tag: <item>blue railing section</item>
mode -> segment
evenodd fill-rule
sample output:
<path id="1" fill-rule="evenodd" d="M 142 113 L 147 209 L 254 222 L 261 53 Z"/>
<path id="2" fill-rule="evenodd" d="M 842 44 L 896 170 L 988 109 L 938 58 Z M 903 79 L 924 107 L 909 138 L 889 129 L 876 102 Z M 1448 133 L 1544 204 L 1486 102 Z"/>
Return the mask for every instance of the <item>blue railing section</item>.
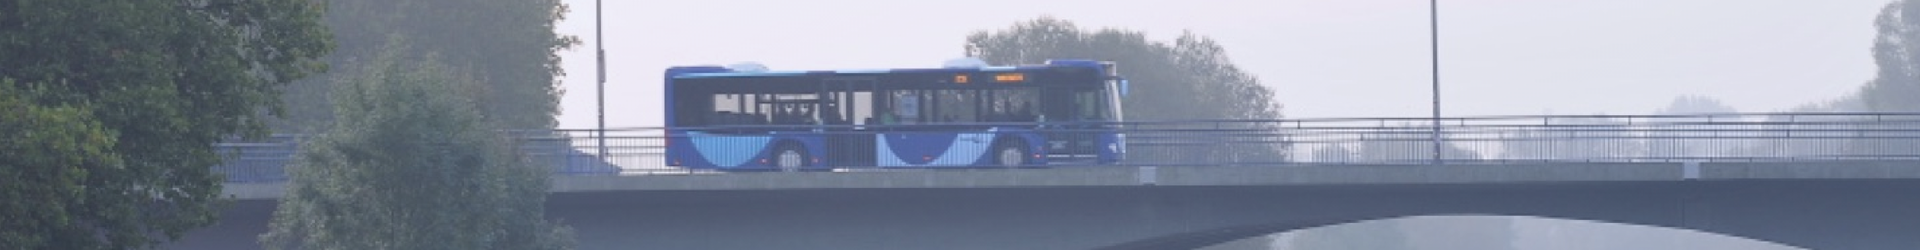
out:
<path id="1" fill-rule="evenodd" d="M 621 173 L 621 167 L 606 160 L 630 157 L 623 154 L 609 154 L 610 158 L 603 158 L 588 152 L 593 149 L 579 147 L 580 142 L 591 140 L 595 137 L 569 137 L 559 131 L 512 131 L 506 133 L 514 140 L 523 156 L 534 165 L 552 169 L 555 174 L 568 175 L 609 175 Z M 219 144 L 215 146 L 224 156 L 224 163 L 214 167 L 215 171 L 225 174 L 229 182 L 280 182 L 288 179 L 286 168 L 298 151 L 300 144 L 310 136 L 281 134 L 257 141 Z"/>
<path id="2" fill-rule="evenodd" d="M 1493 164 L 1555 162 L 1695 162 L 1718 161 L 1807 161 L 1920 159 L 1920 113 L 1728 113 L 1720 114 L 1656 115 L 1495 116 L 1441 118 L 1439 135 L 1434 134 L 1432 118 L 1349 118 L 1258 120 L 1209 120 L 1097 123 L 943 124 L 947 130 L 993 126 L 1024 126 L 1043 130 L 1055 137 L 1089 136 L 1117 131 L 1125 136 L 1124 160 L 1111 164 L 1066 163 L 1033 167 L 1166 166 L 1432 164 Z M 668 166 L 665 155 L 667 134 L 665 128 L 617 128 L 602 133 L 592 130 L 533 130 L 508 132 L 529 160 L 560 175 L 665 174 L 716 173 Z M 255 142 L 222 143 L 218 147 L 228 155 L 226 163 L 215 168 L 234 182 L 273 182 L 286 180 L 285 168 L 304 136 L 281 135 Z M 931 130 L 928 126 L 900 125 L 896 126 L 741 126 L 674 129 L 745 132 L 780 130 L 800 132 L 860 135 Z M 879 171 L 875 166 L 832 166 L 838 171 Z M 1441 137 L 1441 155 L 1435 161 L 1433 137 Z M 841 145 L 825 145 L 828 151 Z"/>
<path id="3" fill-rule="evenodd" d="M 262 142 L 236 143 L 223 143 L 218 145 L 217 149 L 224 157 L 222 165 L 214 167 L 216 172 L 224 173 L 229 182 L 270 182 L 283 181 L 287 179 L 286 166 L 296 152 L 297 148 L 296 140 L 290 136 L 276 136 Z"/>

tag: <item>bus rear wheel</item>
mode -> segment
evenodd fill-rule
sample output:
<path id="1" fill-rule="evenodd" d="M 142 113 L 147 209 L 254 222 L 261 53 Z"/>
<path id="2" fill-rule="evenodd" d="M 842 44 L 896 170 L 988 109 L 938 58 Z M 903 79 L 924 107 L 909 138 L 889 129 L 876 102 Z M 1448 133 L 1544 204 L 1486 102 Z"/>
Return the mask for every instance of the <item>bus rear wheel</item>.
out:
<path id="1" fill-rule="evenodd" d="M 1025 158 L 1027 154 L 1025 144 L 1015 141 L 1010 141 L 1005 143 L 1001 143 L 994 151 L 993 162 L 996 166 L 1007 168 L 1016 168 L 1020 167 L 1026 163 Z"/>
<path id="2" fill-rule="evenodd" d="M 789 144 L 779 148 L 774 155 L 774 165 L 780 172 L 799 172 L 805 164 L 807 158 L 804 150 L 796 146 Z"/>

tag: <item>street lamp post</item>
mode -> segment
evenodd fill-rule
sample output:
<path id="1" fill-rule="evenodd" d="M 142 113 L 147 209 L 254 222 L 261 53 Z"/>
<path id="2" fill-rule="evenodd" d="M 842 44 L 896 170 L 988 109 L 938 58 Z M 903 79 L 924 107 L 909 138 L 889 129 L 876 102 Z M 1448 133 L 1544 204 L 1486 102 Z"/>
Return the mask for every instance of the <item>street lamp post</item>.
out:
<path id="1" fill-rule="evenodd" d="M 602 6 L 600 0 L 596 0 L 595 7 L 595 30 L 597 91 L 597 116 L 598 124 L 596 132 L 598 155 L 603 161 L 607 156 L 605 113 L 605 89 L 604 85 L 606 81 L 604 41 L 602 30 Z"/>
<path id="2" fill-rule="evenodd" d="M 1432 164 L 1437 165 L 1443 164 L 1442 151 L 1443 144 L 1441 132 L 1440 109 L 1439 64 L 1438 57 L 1439 59 L 1437 12 L 1437 0 L 1430 0 L 1430 28 L 1431 38 L 1432 91 L 1432 141 L 1433 145 Z"/>

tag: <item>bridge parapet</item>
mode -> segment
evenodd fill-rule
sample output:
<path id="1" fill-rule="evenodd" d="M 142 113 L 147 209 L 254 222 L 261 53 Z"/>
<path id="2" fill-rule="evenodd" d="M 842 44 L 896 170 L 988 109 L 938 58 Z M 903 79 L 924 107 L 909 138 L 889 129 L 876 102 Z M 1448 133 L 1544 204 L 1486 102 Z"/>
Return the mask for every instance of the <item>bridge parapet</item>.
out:
<path id="1" fill-rule="evenodd" d="M 1082 166 L 1057 165 L 1021 171 L 1043 171 L 1028 173 L 1001 173 L 997 171 L 943 170 L 928 175 L 980 175 L 963 180 L 988 186 L 1019 180 L 1025 175 L 1050 176 L 1057 172 L 1083 171 L 1091 181 L 1178 183 L 1182 173 L 1225 169 L 1182 169 L 1230 166 L 1344 166 L 1356 171 L 1410 171 L 1435 179 L 1454 178 L 1481 169 L 1503 169 L 1492 165 L 1534 165 L 1550 163 L 1594 163 L 1593 177 L 1621 174 L 1606 163 L 1661 163 L 1690 164 L 1680 168 L 1682 178 L 1739 173 L 1747 170 L 1704 167 L 1723 163 L 1765 167 L 1771 162 L 1803 162 L 1920 160 L 1920 126 L 1920 113 L 1758 113 L 1748 114 L 1541 116 L 1511 116 L 1442 118 L 1440 135 L 1433 134 L 1429 118 L 1349 118 L 1327 119 L 1169 121 L 1110 123 L 1126 136 L 1126 161 L 1104 166 L 1118 169 L 1081 170 Z M 659 174 L 713 175 L 722 173 L 665 166 L 666 137 L 663 128 L 633 128 L 607 131 L 575 130 L 509 131 L 525 154 L 537 164 L 553 167 L 555 175 L 572 176 Z M 287 181 L 284 170 L 304 135 L 282 135 L 260 142 L 220 144 L 233 157 L 215 170 L 226 173 L 231 183 L 266 183 Z M 823 175 L 821 185 L 849 176 L 868 178 L 917 178 L 872 166 L 837 166 L 852 175 Z M 1436 163 L 1447 165 L 1445 170 L 1387 167 Z M 1869 171 L 1869 167 L 1796 172 Z M 1432 158 L 1438 136 L 1443 153 L 1439 162 Z M 721 180 L 788 177 L 691 177 Z M 917 180 L 947 183 L 948 177 Z M 1252 175 L 1220 177 L 1263 180 Z M 910 184 L 916 180 L 900 179 L 890 183 Z M 860 181 L 839 181 L 847 185 L 864 184 Z M 1030 126 L 1050 126 L 1062 124 L 1034 123 Z M 754 182 L 739 185 L 781 185 Z M 1528 173 L 1519 168 L 1508 175 Z"/>
<path id="2" fill-rule="evenodd" d="M 1852 161 L 1804 162 L 1720 162 L 1700 163 L 1700 172 L 1704 179 L 1719 180 L 1765 180 L 1769 179 L 1782 180 L 1837 179 L 1861 180 L 1868 179 L 1920 179 L 1920 161 L 1906 160 L 1885 160 L 1879 161 L 1858 160 Z"/>

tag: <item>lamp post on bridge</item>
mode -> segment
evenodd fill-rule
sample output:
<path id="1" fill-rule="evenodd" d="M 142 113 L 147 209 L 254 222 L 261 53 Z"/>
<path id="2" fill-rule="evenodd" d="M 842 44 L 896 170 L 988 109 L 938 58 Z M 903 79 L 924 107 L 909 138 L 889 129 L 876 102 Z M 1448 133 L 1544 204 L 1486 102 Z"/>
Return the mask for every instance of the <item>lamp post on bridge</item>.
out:
<path id="1" fill-rule="evenodd" d="M 605 57 L 602 28 L 602 9 L 601 0 L 595 0 L 595 26 L 596 64 L 597 88 L 596 92 L 597 96 L 597 122 L 596 137 L 597 156 L 604 161 L 607 156 L 605 114 L 605 101 L 604 103 L 605 92 L 604 83 L 606 82 L 605 63 Z"/>
<path id="2" fill-rule="evenodd" d="M 1441 125 L 1439 75 L 1439 58 L 1437 14 L 1437 0 L 1430 0 L 1430 21 L 1432 78 L 1432 119 L 1431 123 L 1432 131 L 1431 137 L 1433 146 L 1432 159 L 1432 165 L 1442 165 L 1443 161 L 1442 154 L 1444 145 L 1441 133 Z"/>

